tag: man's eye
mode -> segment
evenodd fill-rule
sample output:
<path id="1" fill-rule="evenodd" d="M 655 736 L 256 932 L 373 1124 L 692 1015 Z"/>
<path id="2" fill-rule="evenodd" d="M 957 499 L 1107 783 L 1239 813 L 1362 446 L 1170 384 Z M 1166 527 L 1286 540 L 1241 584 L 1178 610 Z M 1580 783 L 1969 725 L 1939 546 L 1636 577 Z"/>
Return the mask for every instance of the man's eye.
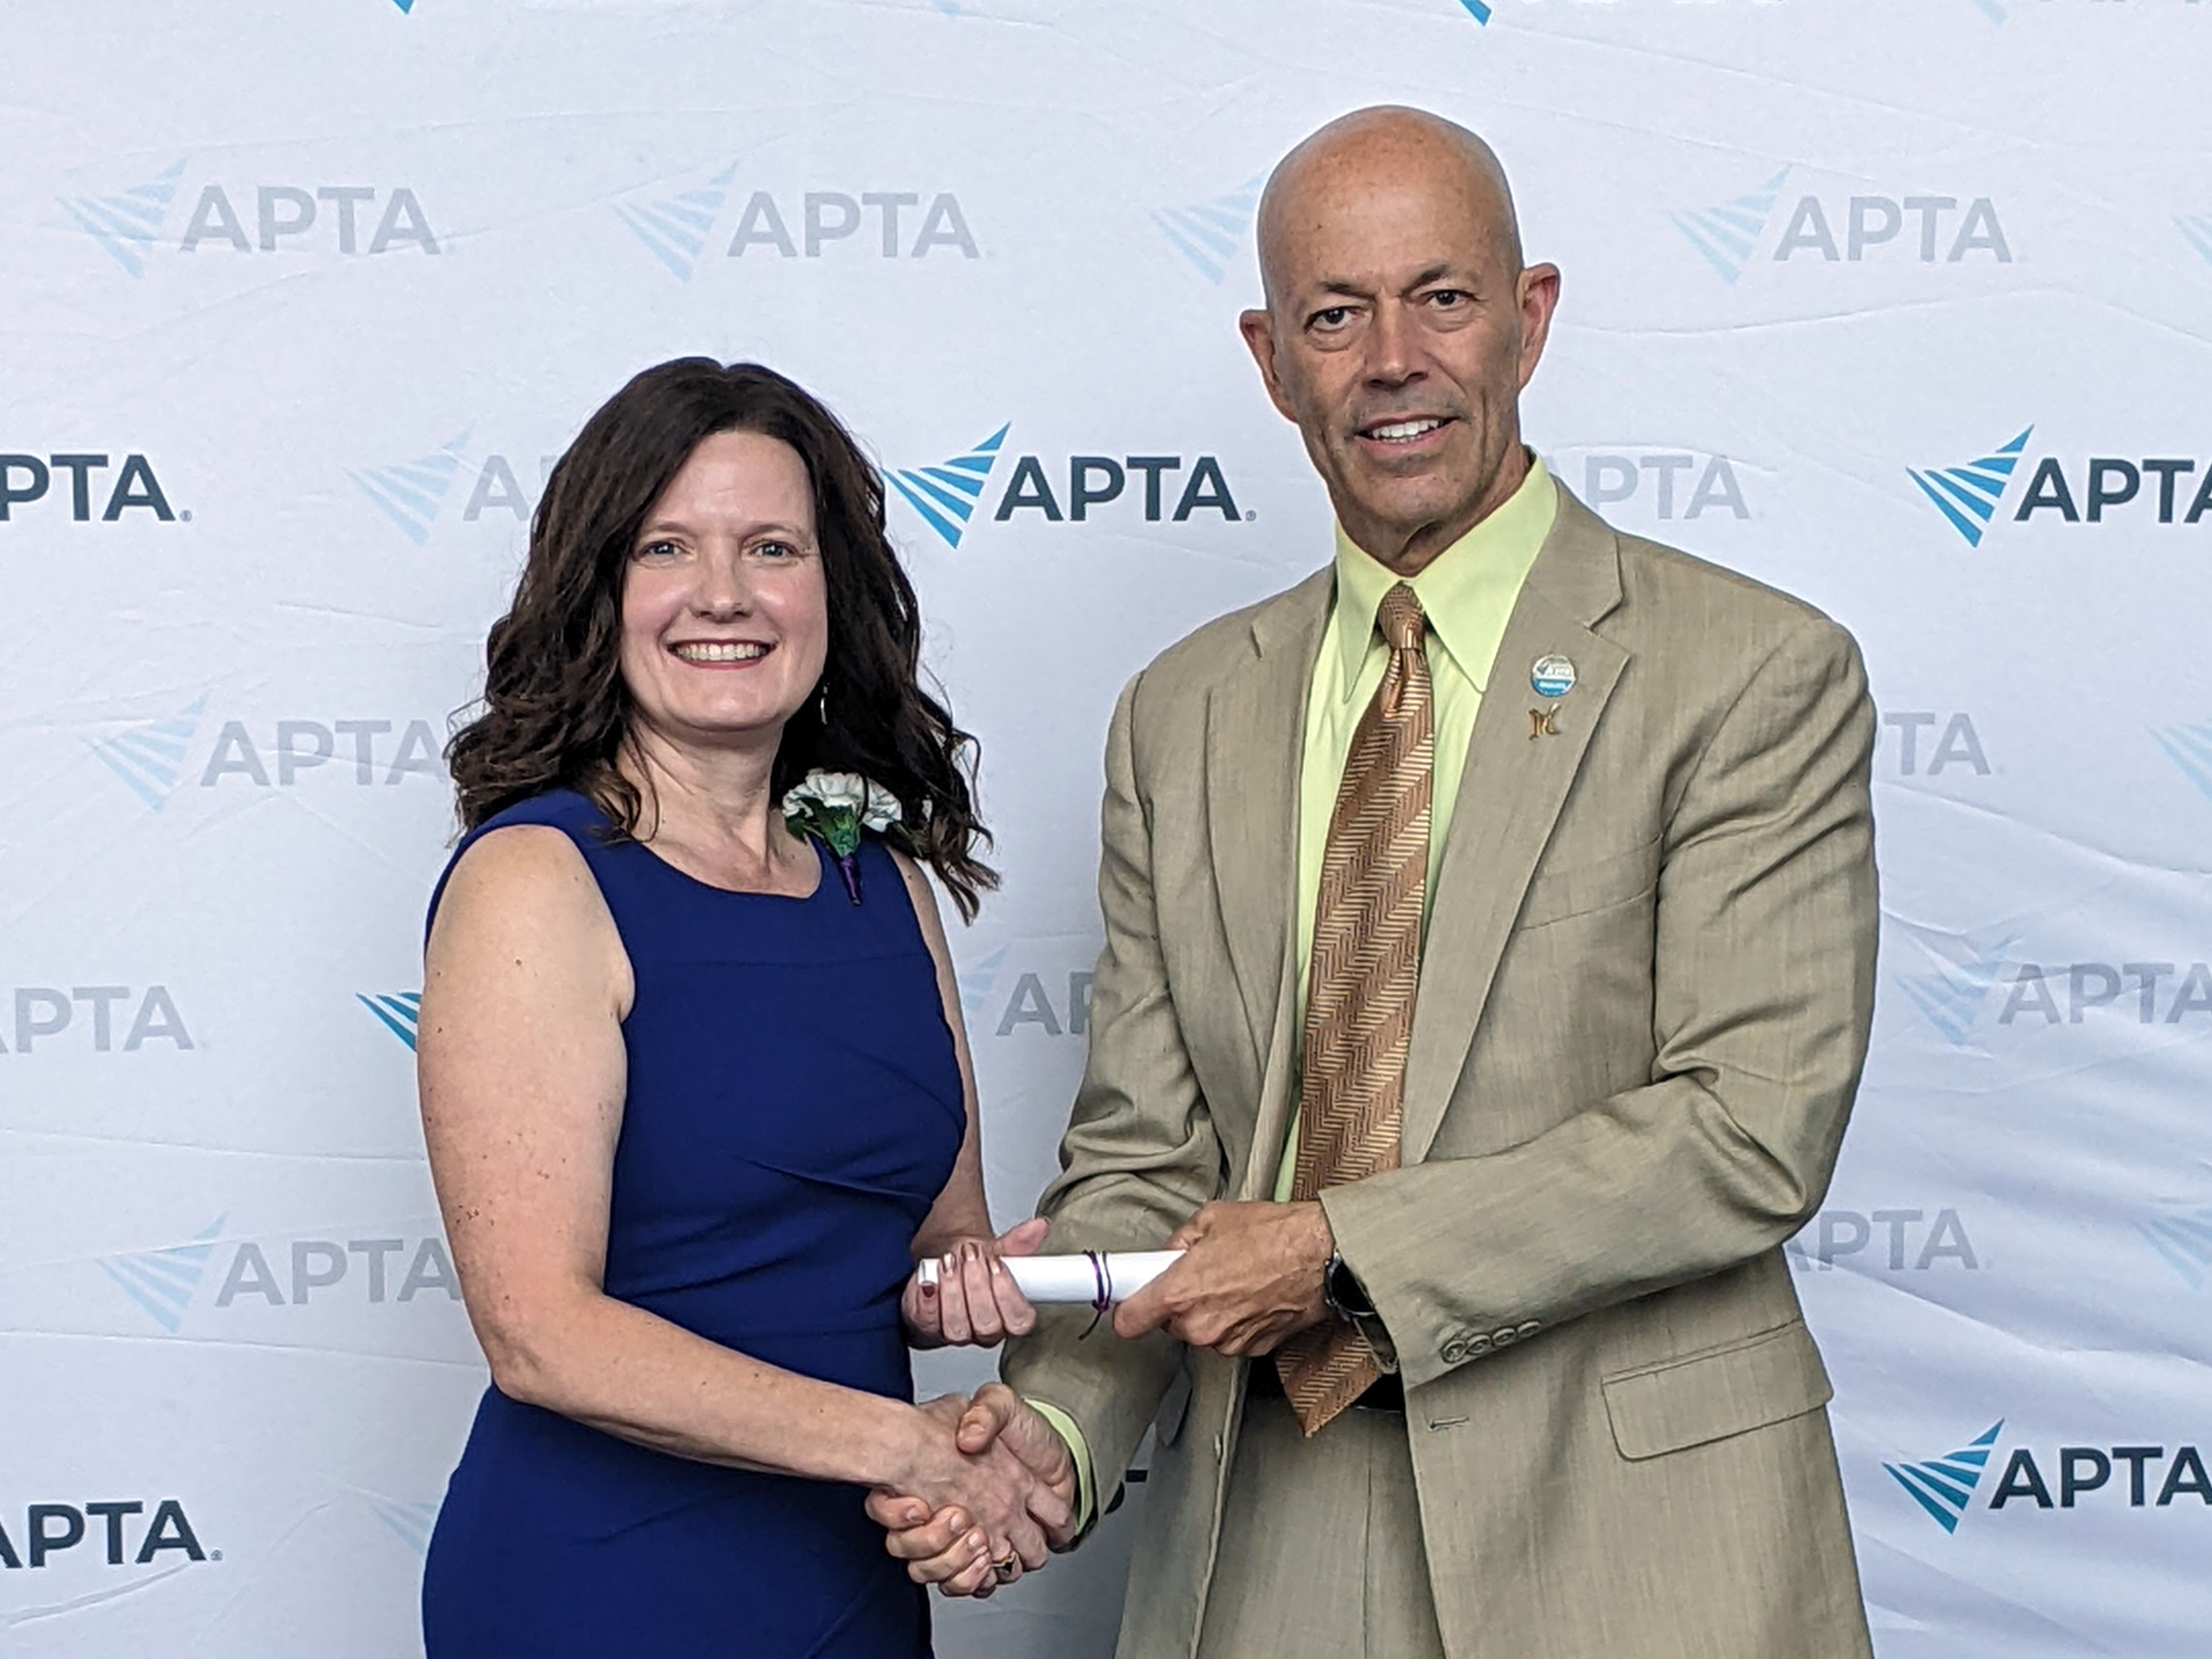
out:
<path id="1" fill-rule="evenodd" d="M 1314 324 L 1324 328 L 1335 328 L 1343 326 L 1350 318 L 1350 309 L 1343 306 L 1325 309 L 1316 313 L 1313 319 Z"/>
<path id="2" fill-rule="evenodd" d="M 1451 307 L 1466 303 L 1470 298 L 1466 291 L 1455 289 L 1443 289 L 1433 291 L 1430 297 L 1431 301 L 1441 306 Z"/>

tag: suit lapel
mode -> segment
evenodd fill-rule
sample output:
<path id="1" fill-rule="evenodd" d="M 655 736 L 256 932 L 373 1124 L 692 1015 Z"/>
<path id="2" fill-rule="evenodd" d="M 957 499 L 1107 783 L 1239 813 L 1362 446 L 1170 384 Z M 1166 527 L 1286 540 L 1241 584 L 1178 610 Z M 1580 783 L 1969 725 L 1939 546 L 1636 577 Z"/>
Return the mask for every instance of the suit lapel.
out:
<path id="1" fill-rule="evenodd" d="M 1297 882 L 1298 793 L 1306 700 L 1315 657 L 1333 593 L 1333 573 L 1326 568 L 1253 614 L 1252 652 L 1210 694 L 1206 731 L 1206 777 L 1210 849 L 1226 939 L 1252 1040 L 1255 1077 L 1265 1068 L 1274 1044 L 1280 989 L 1292 946 Z"/>
<path id="2" fill-rule="evenodd" d="M 1620 602 L 1618 555 L 1613 532 L 1560 487 L 1558 515 L 1511 615 L 1476 721 L 1430 910 L 1406 1084 L 1402 1136 L 1403 1160 L 1410 1165 L 1425 1156 L 1453 1093 L 1511 929 L 1594 731 L 1628 659 L 1625 651 L 1589 627 Z M 1529 688 L 1530 665 L 1551 653 L 1567 656 L 1577 671 L 1574 688 L 1558 701 L 1556 734 L 1532 737 L 1530 710 L 1550 707 Z"/>

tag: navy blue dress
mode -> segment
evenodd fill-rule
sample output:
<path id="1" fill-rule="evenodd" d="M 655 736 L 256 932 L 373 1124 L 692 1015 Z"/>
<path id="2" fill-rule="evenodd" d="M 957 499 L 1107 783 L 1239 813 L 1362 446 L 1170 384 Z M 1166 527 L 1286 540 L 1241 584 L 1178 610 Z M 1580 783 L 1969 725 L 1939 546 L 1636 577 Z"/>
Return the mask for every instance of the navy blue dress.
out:
<path id="1" fill-rule="evenodd" d="M 872 838 L 860 851 L 865 903 L 853 907 L 827 855 L 812 898 L 734 893 L 696 881 L 637 842 L 603 843 L 604 815 L 583 796 L 563 790 L 504 811 L 460 843 L 509 824 L 548 824 L 568 832 L 592 871 L 618 927 L 634 975 L 635 1003 L 624 1025 L 629 1086 L 613 1171 L 605 1291 L 756 1359 L 878 1395 L 911 1401 L 912 1380 L 899 1303 L 911 1266 L 910 1241 L 949 1177 L 965 1127 L 961 1081 L 930 954 L 896 865 Z M 860 1487 L 735 1470 L 662 1454 L 504 1396 L 495 1386 L 485 1394 L 429 1546 L 422 1601 L 429 1659 L 603 1659 L 617 1653 L 668 1659 L 914 1659 L 930 1653 L 926 1595 L 887 1553 Z"/>

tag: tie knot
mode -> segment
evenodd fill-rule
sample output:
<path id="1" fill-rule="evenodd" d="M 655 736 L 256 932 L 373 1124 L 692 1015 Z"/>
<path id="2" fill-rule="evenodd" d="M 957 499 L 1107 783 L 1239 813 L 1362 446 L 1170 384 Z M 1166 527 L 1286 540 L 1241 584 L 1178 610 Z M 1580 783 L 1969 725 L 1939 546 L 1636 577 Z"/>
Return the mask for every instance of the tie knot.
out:
<path id="1" fill-rule="evenodd" d="M 1402 581 L 1391 588 L 1382 599 L 1378 620 L 1385 641 L 1394 651 L 1418 650 L 1422 645 L 1426 623 L 1425 615 L 1414 590 Z"/>

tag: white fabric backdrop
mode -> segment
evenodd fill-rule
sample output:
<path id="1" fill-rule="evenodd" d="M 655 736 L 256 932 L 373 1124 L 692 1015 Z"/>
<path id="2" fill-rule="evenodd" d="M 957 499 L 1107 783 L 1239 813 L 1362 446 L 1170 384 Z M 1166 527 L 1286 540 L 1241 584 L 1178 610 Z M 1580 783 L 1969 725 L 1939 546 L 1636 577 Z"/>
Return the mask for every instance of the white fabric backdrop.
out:
<path id="1" fill-rule="evenodd" d="M 2200 650 L 2212 537 L 2212 185 L 2206 179 L 2212 6 L 2191 0 L 521 0 L 222 1 L 14 0 L 0 26 L 0 1651 L 74 1659 L 168 1653 L 368 1659 L 410 1654 L 421 1548 L 481 1379 L 421 1162 L 408 1051 L 422 906 L 451 823 L 436 753 L 512 580 L 545 461 L 634 369 L 681 352 L 768 360 L 822 393 L 924 502 L 929 465 L 994 455 L 971 519 L 892 506 L 956 710 L 981 735 L 1006 890 L 957 942 L 986 1105 L 993 1196 L 1009 1222 L 1040 1189 L 1081 1057 L 1100 737 L 1122 680 L 1194 622 L 1287 584 L 1326 557 L 1326 503 L 1237 342 L 1256 182 L 1289 142 L 1349 106 L 1405 99 L 1485 130 L 1515 177 L 1530 248 L 1566 271 L 1560 323 L 1525 411 L 1533 441 L 1613 520 L 1806 594 L 1858 633 L 1885 715 L 1877 776 L 1886 951 L 1874 1057 L 1830 1206 L 1794 1249 L 1839 1390 L 1834 1415 L 1882 1659 L 2199 1653 L 2211 1607 L 2211 1261 L 2212 672 Z M 1093 1548 L 990 1604 L 941 1617 L 948 1656 L 1105 1655 L 1141 1488 Z"/>

